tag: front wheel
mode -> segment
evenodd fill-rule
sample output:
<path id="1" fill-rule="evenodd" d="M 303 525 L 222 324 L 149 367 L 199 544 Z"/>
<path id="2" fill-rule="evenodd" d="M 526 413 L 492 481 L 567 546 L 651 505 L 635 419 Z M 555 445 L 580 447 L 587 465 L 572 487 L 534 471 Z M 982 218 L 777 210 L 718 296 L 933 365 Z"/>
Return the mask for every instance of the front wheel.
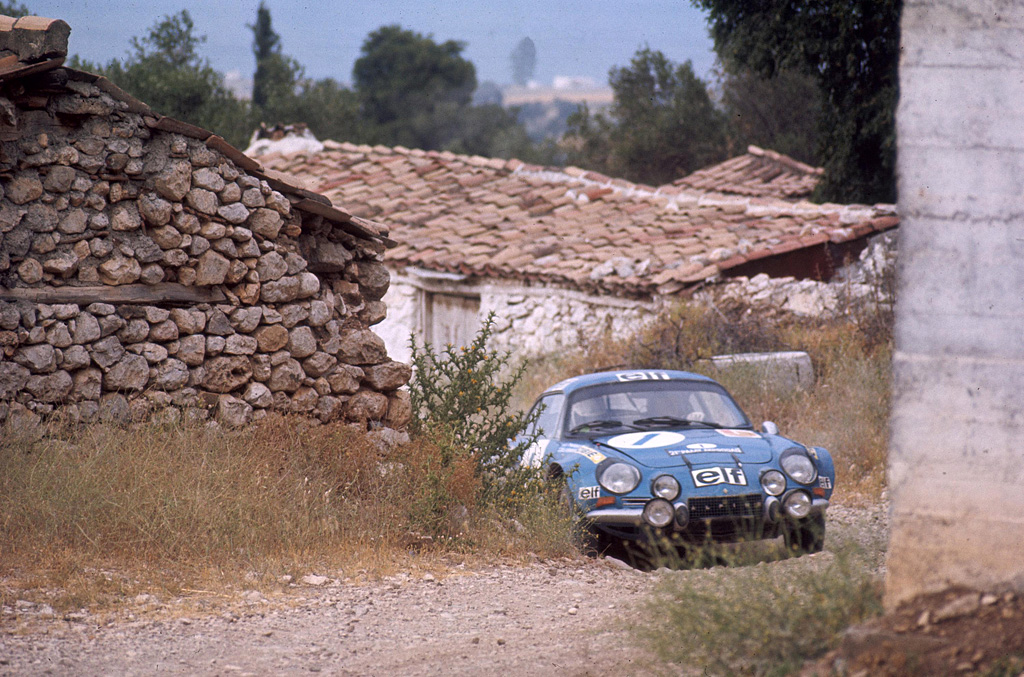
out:
<path id="1" fill-rule="evenodd" d="M 815 553 L 822 551 L 825 539 L 825 519 L 824 514 L 819 513 L 797 521 L 787 521 L 783 527 L 783 535 L 787 551 L 796 556 Z"/>

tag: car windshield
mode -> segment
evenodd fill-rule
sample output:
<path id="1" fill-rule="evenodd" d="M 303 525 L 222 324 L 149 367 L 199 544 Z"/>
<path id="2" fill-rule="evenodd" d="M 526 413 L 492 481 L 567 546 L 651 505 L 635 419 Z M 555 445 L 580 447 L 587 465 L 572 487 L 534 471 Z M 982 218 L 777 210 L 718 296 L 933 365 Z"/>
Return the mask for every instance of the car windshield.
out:
<path id="1" fill-rule="evenodd" d="M 589 436 L 613 433 L 620 430 L 642 430 L 689 427 L 700 428 L 750 428 L 751 424 L 739 407 L 722 387 L 714 383 L 695 381 L 646 381 L 601 384 L 576 391 L 570 397 L 563 429 L 571 436 Z"/>

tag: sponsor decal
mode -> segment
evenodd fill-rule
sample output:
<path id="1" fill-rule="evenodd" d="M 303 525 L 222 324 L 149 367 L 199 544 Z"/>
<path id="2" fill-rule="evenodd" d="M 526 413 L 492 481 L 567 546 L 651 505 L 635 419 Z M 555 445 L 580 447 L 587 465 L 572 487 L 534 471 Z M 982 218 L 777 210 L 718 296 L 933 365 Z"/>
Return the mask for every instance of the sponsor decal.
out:
<path id="1" fill-rule="evenodd" d="M 825 476 L 819 476 L 819 480 L 818 485 L 821 488 L 828 489 L 832 489 L 832 482 L 830 478 Z"/>
<path id="2" fill-rule="evenodd" d="M 754 431 L 738 429 L 719 429 L 717 432 L 722 435 L 728 437 L 745 438 L 760 439 L 760 435 Z"/>
<path id="3" fill-rule="evenodd" d="M 685 435 L 674 432 L 638 432 L 619 435 L 609 440 L 608 445 L 623 449 L 652 449 L 661 448 L 677 444 L 685 440 Z"/>
<path id="4" fill-rule="evenodd" d="M 713 467 L 696 470 L 691 470 L 691 475 L 696 487 L 700 487 L 711 486 L 721 484 L 727 484 L 741 486 L 747 485 L 747 480 L 742 469 L 737 467 Z"/>
<path id="5" fill-rule="evenodd" d="M 688 454 L 701 453 L 728 453 L 732 454 L 744 452 L 740 447 L 719 447 L 718 445 L 710 443 L 694 443 L 688 445 L 684 448 L 667 450 L 668 456 L 680 456 Z"/>
<path id="6" fill-rule="evenodd" d="M 595 464 L 597 464 L 606 459 L 606 456 L 600 452 L 589 447 L 578 445 L 568 445 L 563 447 L 559 450 L 564 453 L 568 453 L 577 454 L 583 456 Z"/>
<path id="7" fill-rule="evenodd" d="M 590 487 L 580 487 L 578 491 L 578 496 L 579 500 L 591 500 L 599 498 L 600 494 L 600 486 L 592 486 Z"/>
<path id="8" fill-rule="evenodd" d="M 670 376 L 666 372 L 648 371 L 639 371 L 637 372 L 630 372 L 617 374 L 617 379 L 621 382 L 647 381 L 650 380 L 670 380 Z"/>

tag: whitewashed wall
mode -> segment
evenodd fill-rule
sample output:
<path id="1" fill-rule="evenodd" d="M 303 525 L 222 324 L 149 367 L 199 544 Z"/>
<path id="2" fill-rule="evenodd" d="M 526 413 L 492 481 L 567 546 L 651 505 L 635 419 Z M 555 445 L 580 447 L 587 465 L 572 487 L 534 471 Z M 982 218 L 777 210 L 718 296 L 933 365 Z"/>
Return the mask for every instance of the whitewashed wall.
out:
<path id="1" fill-rule="evenodd" d="M 991 0 L 908 1 L 904 4 L 898 121 L 901 233 L 895 367 L 895 393 L 889 473 L 893 518 L 887 570 L 886 601 L 890 607 L 917 594 L 957 584 L 986 589 L 1008 584 L 1024 589 L 1024 408 L 1024 207 L 1024 4 Z"/>

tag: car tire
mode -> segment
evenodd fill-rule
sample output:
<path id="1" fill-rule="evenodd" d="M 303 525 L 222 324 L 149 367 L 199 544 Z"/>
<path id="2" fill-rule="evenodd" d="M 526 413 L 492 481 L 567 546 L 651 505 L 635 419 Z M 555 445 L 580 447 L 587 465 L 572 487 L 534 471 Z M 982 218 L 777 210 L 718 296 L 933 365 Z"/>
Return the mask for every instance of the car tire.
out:
<path id="1" fill-rule="evenodd" d="M 784 524 L 783 535 L 787 551 L 796 556 L 816 553 L 823 550 L 825 538 L 825 519 L 823 514 L 817 514 L 798 521 L 789 521 Z"/>

